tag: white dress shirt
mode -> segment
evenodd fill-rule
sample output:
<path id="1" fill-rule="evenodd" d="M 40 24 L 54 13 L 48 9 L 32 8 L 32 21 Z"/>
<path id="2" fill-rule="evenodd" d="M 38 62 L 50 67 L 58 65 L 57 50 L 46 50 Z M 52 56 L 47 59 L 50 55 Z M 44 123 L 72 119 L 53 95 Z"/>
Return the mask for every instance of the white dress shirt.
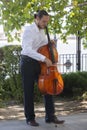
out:
<path id="1" fill-rule="evenodd" d="M 48 40 L 43 29 L 39 29 L 36 24 L 35 22 L 30 25 L 26 26 L 24 32 L 22 42 L 22 49 L 21 54 L 24 55 L 28 56 L 36 60 L 44 62 L 43 61 L 45 60 L 45 56 L 37 52 L 38 49 L 42 46 L 47 44 L 48 42 Z"/>

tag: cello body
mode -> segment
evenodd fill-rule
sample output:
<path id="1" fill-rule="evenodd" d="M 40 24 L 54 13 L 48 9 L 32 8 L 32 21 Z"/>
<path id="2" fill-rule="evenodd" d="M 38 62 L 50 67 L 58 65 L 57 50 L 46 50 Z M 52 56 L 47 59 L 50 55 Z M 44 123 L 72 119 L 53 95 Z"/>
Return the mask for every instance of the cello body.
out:
<path id="1" fill-rule="evenodd" d="M 40 92 L 43 94 L 57 95 L 61 93 L 63 91 L 64 85 L 63 80 L 61 75 L 58 71 L 57 65 L 56 64 L 58 61 L 58 54 L 56 49 L 52 43 L 51 44 L 51 50 L 54 57 L 53 58 L 55 58 L 55 62 L 53 59 L 53 63 L 56 63 L 52 65 L 53 66 L 47 67 L 47 65 L 43 62 L 40 63 L 41 67 L 41 72 L 39 76 L 38 85 Z M 48 44 L 46 45 L 45 45 L 39 48 L 38 52 L 44 55 L 51 60 L 52 60 L 52 55 L 51 55 L 49 47 L 49 44 Z"/>

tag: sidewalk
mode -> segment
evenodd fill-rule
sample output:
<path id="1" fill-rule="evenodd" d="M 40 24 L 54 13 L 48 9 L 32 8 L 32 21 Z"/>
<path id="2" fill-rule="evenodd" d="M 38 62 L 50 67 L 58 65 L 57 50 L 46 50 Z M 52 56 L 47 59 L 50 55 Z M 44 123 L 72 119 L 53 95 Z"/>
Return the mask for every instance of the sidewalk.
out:
<path id="1" fill-rule="evenodd" d="M 38 118 L 36 119 L 37 121 L 40 125 L 39 127 L 28 126 L 25 121 L 26 120 L 4 120 L 2 121 L 1 119 L 0 124 L 0 130 L 35 130 L 33 129 L 38 130 L 87 130 L 87 113 L 79 113 L 81 114 L 76 114 L 65 116 L 60 116 L 59 119 L 64 119 L 65 121 L 66 122 L 62 125 L 59 125 L 55 126 L 55 124 L 51 123 L 52 124 L 47 124 L 44 122 L 44 118 Z"/>

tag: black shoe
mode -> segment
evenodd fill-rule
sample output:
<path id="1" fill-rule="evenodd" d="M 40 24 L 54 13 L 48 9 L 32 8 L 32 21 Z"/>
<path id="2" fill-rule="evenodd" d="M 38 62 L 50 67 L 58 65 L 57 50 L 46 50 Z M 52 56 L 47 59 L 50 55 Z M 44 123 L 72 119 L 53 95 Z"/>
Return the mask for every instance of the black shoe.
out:
<path id="1" fill-rule="evenodd" d="M 66 121 L 62 120 L 58 120 L 56 116 L 53 116 L 55 117 L 51 119 L 47 119 L 46 122 L 47 123 L 53 123 L 58 124 L 62 124 Z"/>
<path id="2" fill-rule="evenodd" d="M 27 124 L 31 126 L 39 126 L 39 122 L 38 124 L 35 120 L 30 120 L 32 121 L 28 121 Z"/>

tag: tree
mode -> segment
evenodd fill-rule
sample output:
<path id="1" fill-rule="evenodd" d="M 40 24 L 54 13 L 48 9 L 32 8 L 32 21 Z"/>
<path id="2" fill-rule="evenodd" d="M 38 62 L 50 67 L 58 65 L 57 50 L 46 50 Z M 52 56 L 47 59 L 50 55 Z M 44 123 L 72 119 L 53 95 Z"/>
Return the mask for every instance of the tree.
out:
<path id="1" fill-rule="evenodd" d="M 83 42 L 87 47 L 87 12 L 86 14 L 87 10 L 87 4 L 86 0 L 73 0 L 72 2 L 72 6 L 71 6 L 67 15 L 66 16 L 66 22 L 65 20 L 66 24 L 63 29 L 64 30 L 66 31 L 64 35 L 63 33 L 63 39 L 65 37 L 66 39 L 66 36 L 70 34 L 74 34 L 81 37 L 81 39 L 82 37 L 84 41 Z"/>
<path id="2" fill-rule="evenodd" d="M 18 33 L 19 30 L 21 30 L 21 27 L 24 26 L 25 23 L 30 23 L 34 20 L 33 19 L 34 14 L 37 10 L 44 9 L 50 13 L 51 13 L 51 21 L 49 25 L 50 25 L 49 27 L 51 32 L 54 32 L 54 29 L 56 33 L 61 33 L 62 21 L 62 19 L 66 13 L 66 11 L 64 11 L 64 9 L 68 2 L 68 0 L 66 1 L 64 0 L 60 1 L 62 0 L 57 1 L 59 0 L 43 0 L 45 1 L 41 0 L 1 0 L 0 4 L 1 10 L 1 18 L 0 23 L 3 24 L 5 33 L 8 38 L 9 41 L 13 40 L 13 38 L 19 38 Z M 12 32 L 15 32 L 13 35 Z"/>
<path id="3" fill-rule="evenodd" d="M 68 35 L 73 34 L 77 35 L 78 29 L 80 32 L 79 36 L 80 35 L 83 39 L 84 36 L 85 40 L 87 40 L 87 5 L 86 7 L 87 3 L 86 0 L 43 0 L 45 1 L 41 0 L 1 0 L 0 3 L 1 10 L 0 14 L 1 16 L 0 23 L 3 24 L 6 36 L 8 36 L 8 40 L 10 41 L 14 39 L 15 38 L 19 38 L 18 31 L 21 30 L 22 26 L 24 26 L 25 23 L 31 23 L 33 20 L 33 16 L 36 11 L 40 9 L 44 9 L 49 12 L 49 13 L 51 16 L 50 25 L 49 23 L 49 28 L 50 32 L 60 34 L 61 38 L 62 38 L 65 40 Z M 12 32 L 15 32 L 14 35 L 12 35 Z M 68 6 L 68 10 L 67 8 Z"/>

